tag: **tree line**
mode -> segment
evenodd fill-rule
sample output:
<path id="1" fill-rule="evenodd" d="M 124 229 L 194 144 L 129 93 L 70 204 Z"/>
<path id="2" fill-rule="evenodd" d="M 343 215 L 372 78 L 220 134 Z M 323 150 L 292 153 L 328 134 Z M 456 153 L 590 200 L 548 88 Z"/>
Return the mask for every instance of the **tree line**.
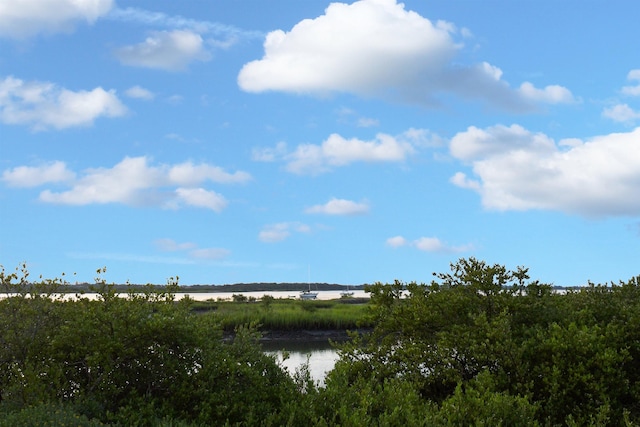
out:
<path id="1" fill-rule="evenodd" d="M 220 314 L 195 315 L 188 299 L 176 301 L 177 280 L 171 278 L 163 289 L 148 288 L 121 298 L 99 275 L 94 288 L 100 298 L 64 301 L 58 293 L 65 281 L 58 279 L 29 282 L 27 269 L 10 274 L 0 269 L 0 290 L 8 293 L 0 302 L 0 426 L 39 425 L 77 425 L 202 426 L 206 425 L 423 426 L 603 426 L 637 425 L 640 421 L 640 276 L 615 284 L 594 284 L 560 293 L 550 285 L 531 280 L 527 268 L 510 269 L 471 258 L 452 263 L 450 272 L 436 273 L 431 283 L 378 283 L 365 287 L 371 297 L 362 320 L 373 327 L 370 333 L 353 335 L 351 340 L 338 346 L 339 359 L 322 386 L 313 382 L 305 366 L 292 375 L 261 349 L 256 324 L 239 327 L 233 341 L 223 341 Z"/>

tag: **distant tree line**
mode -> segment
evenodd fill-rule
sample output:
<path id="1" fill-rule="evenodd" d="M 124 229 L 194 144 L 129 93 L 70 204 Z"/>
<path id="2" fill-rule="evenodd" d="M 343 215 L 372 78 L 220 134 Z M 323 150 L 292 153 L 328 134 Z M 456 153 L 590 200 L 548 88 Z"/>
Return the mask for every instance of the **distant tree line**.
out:
<path id="1" fill-rule="evenodd" d="M 58 293 L 63 281 L 56 279 L 30 283 L 26 270 L 10 274 L 0 270 L 0 290 L 9 293 L 0 302 L 0 426 L 43 425 L 203 426 L 207 425 L 288 426 L 628 426 L 640 424 L 640 276 L 613 285 L 594 284 L 560 293 L 551 286 L 530 279 L 527 268 L 512 270 L 471 258 L 452 263 L 450 272 L 436 274 L 432 283 L 378 283 L 365 287 L 371 296 L 365 318 L 372 330 L 338 346 L 340 358 L 322 386 L 314 383 L 304 366 L 291 377 L 274 358 L 262 352 L 254 326 L 239 327 L 233 341 L 222 340 L 221 318 L 192 314 L 190 300 L 175 301 L 178 284 L 173 278 L 163 289 L 146 288 L 122 298 L 100 278 L 94 286 L 100 298 L 64 302 Z M 257 303 L 255 309 L 268 309 Z"/>
<path id="2" fill-rule="evenodd" d="M 214 284 L 180 285 L 173 291 L 183 293 L 208 293 L 251 292 L 297 292 L 309 289 L 323 291 L 341 291 L 347 289 L 347 285 L 324 283 L 301 283 L 293 282 L 289 283 L 261 282 L 254 283 L 243 283 L 216 285 Z M 166 285 L 136 284 L 111 284 L 112 288 L 116 293 L 143 292 L 151 286 L 157 290 L 162 290 Z M 95 285 L 91 283 L 78 283 L 72 284 L 66 283 L 66 286 L 60 286 L 59 291 L 65 293 L 86 293 L 94 291 Z M 366 285 L 363 284 L 359 285 L 348 285 L 349 289 L 354 290 L 363 290 Z M 24 285 L 27 289 L 37 284 L 30 282 Z"/>

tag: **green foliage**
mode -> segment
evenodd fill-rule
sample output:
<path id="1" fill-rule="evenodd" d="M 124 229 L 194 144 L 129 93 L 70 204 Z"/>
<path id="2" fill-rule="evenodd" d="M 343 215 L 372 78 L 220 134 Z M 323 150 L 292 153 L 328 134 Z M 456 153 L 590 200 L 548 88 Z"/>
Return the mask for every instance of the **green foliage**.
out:
<path id="1" fill-rule="evenodd" d="M 35 406 L 27 407 L 18 411 L 6 414 L 0 414 L 0 427 L 39 427 L 43 426 L 58 427 L 98 427 L 106 425 L 96 420 L 90 420 L 85 416 L 77 413 L 69 406 L 64 406 L 49 404 L 40 404 Z"/>
<path id="2" fill-rule="evenodd" d="M 372 298 L 368 304 L 343 304 L 338 301 L 284 301 L 266 298 L 260 302 L 242 301 L 197 303 L 191 300 L 174 301 L 179 278 L 171 278 L 161 290 L 150 286 L 123 294 L 100 277 L 106 270 L 98 270 L 94 300 L 81 295 L 69 302 L 58 293 L 67 286 L 63 279 L 30 281 L 25 266 L 10 274 L 0 268 L 0 289 L 6 296 L 0 300 L 0 425 L 69 425 L 200 426 L 204 425 L 319 426 L 624 426 L 638 425 L 640 416 L 640 276 L 611 286 L 593 285 L 559 294 L 551 286 L 530 280 L 526 268 L 512 271 L 471 258 L 458 261 L 428 284 L 394 282 L 367 286 Z M 334 328 L 347 329 L 372 325 L 372 333 L 357 335 L 338 347 L 340 358 L 322 386 L 314 383 L 306 366 L 291 377 L 273 357 L 261 351 L 258 326 L 266 330 L 282 330 Z M 235 331 L 233 341 L 222 340 L 223 331 Z"/>
<path id="3" fill-rule="evenodd" d="M 381 387 L 393 380 L 408 383 L 426 405 L 437 405 L 438 410 L 431 413 L 431 425 L 622 425 L 640 420 L 640 367 L 640 290 L 638 278 L 612 286 L 591 285 L 565 294 L 554 292 L 551 286 L 529 280 L 528 271 L 522 267 L 512 271 L 471 258 L 452 264 L 450 273 L 438 274 L 430 284 L 378 283 L 368 287 L 371 296 L 368 317 L 375 325 L 372 333 L 343 345 L 340 351 L 341 358 L 330 378 L 338 372 L 344 380 L 340 383 L 328 382 L 327 392 L 346 395 L 353 391 L 366 389 L 363 383 Z"/>
<path id="4" fill-rule="evenodd" d="M 214 317 L 192 314 L 189 300 L 175 302 L 173 289 L 177 286 L 177 277 L 159 291 L 149 286 L 144 293 L 134 292 L 122 297 L 99 277 L 94 289 L 98 296 L 95 300 L 80 296 L 74 301 L 61 301 L 53 292 L 37 293 L 57 283 L 43 282 L 29 287 L 29 292 L 16 292 L 0 301 L 0 410 L 7 414 L 7 420 L 40 420 L 50 405 L 64 409 L 60 419 L 79 417 L 78 425 L 91 420 L 122 425 L 157 426 L 163 419 L 179 422 L 200 423 L 204 425 L 255 424 L 256 420 L 279 419 L 286 400 L 294 400 L 295 384 L 274 359 L 261 351 L 254 328 L 240 328 L 233 342 L 223 342 L 221 327 Z M 5 275 L 3 271 L 1 277 L 3 289 L 21 289 L 26 279 L 16 274 Z"/>

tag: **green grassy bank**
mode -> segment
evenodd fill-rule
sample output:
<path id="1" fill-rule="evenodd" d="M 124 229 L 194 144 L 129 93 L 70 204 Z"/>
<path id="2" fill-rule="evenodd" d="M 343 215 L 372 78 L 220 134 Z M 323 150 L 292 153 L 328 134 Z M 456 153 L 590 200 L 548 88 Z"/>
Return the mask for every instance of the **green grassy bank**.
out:
<path id="1" fill-rule="evenodd" d="M 203 316 L 211 316 L 219 322 L 225 332 L 231 332 L 241 325 L 252 324 L 257 324 L 260 330 L 266 331 L 273 330 L 285 331 L 306 330 L 345 330 L 368 327 L 372 324 L 367 319 L 367 300 L 349 299 L 349 298 L 326 301 L 315 300 L 308 301 L 266 298 L 256 301 L 243 300 L 237 297 L 235 301 L 215 301 L 193 302 L 192 311 L 199 313 Z"/>

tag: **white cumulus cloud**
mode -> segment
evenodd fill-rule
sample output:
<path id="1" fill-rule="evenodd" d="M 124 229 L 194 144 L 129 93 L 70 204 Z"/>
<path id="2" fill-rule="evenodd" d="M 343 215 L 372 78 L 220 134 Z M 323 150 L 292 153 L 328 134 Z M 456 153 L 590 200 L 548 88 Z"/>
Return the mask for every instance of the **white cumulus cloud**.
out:
<path id="1" fill-rule="evenodd" d="M 197 33 L 187 30 L 173 30 L 171 31 L 156 31 L 139 44 L 121 47 L 114 51 L 115 56 L 125 65 L 159 69 L 171 71 L 181 71 L 186 69 L 192 61 L 207 61 L 212 57 L 205 48 L 202 37 Z"/>
<path id="2" fill-rule="evenodd" d="M 187 206 L 208 209 L 218 212 L 222 211 L 228 204 L 227 200 L 215 191 L 201 187 L 204 182 L 227 183 L 241 183 L 250 178 L 249 174 L 242 172 L 231 174 L 218 167 L 205 164 L 194 165 L 190 162 L 173 165 L 149 165 L 149 159 L 144 157 L 127 157 L 111 168 L 97 168 L 87 169 L 78 174 L 68 170 L 63 162 L 55 162 L 49 165 L 38 167 L 23 166 L 3 171 L 2 180 L 13 186 L 35 186 L 59 182 L 71 188 L 62 191 L 44 190 L 40 193 L 39 200 L 48 203 L 79 205 L 118 203 L 133 206 L 152 206 L 175 209 Z"/>
<path id="3" fill-rule="evenodd" d="M 626 95 L 633 96 L 640 96 L 640 83 L 634 86 L 626 86 L 622 88 L 622 93 Z M 634 69 L 629 72 L 627 76 L 627 80 L 634 81 L 640 81 L 640 69 Z"/>
<path id="4" fill-rule="evenodd" d="M 191 162 L 185 162 L 171 167 L 168 172 L 169 179 L 173 182 L 180 185 L 193 185 L 208 180 L 219 183 L 243 183 L 251 180 L 251 176 L 248 172 L 238 171 L 230 173 L 220 167 L 206 164 L 194 164 Z"/>
<path id="5" fill-rule="evenodd" d="M 450 181 L 461 187 L 473 189 L 481 195 L 483 204 L 486 208 L 500 210 L 520 210 L 537 209 L 554 210 L 591 217 L 614 216 L 640 216 L 640 199 L 638 191 L 640 183 L 640 128 L 624 133 L 616 133 L 593 137 L 583 141 L 575 139 L 565 140 L 556 143 L 549 137 L 540 133 L 533 133 L 517 125 L 508 127 L 499 125 L 483 129 L 472 127 L 456 135 L 451 141 L 451 154 L 472 167 L 474 177 L 470 178 L 464 173 L 458 172 Z"/>
<path id="6" fill-rule="evenodd" d="M 322 16 L 301 21 L 289 31 L 278 30 L 270 32 L 264 40 L 264 58 L 245 63 L 238 76 L 239 87 L 248 92 L 281 91 L 294 93 L 322 95 L 335 92 L 351 93 L 364 96 L 379 96 L 427 105 L 438 105 L 441 94 L 452 93 L 465 98 L 474 98 L 504 108 L 516 111 L 530 110 L 538 103 L 570 102 L 574 99 L 568 89 L 553 84 L 540 90 L 527 81 L 518 89 L 513 89 L 502 78 L 502 70 L 486 62 L 469 66 L 459 66 L 455 60 L 463 43 L 453 39 L 459 34 L 456 25 L 442 21 L 432 22 L 393 0 L 360 0 L 351 4 L 331 3 Z M 465 29 L 462 39 L 470 34 Z"/>
<path id="7" fill-rule="evenodd" d="M 602 113 L 603 116 L 617 122 L 626 123 L 631 123 L 635 121 L 640 119 L 640 112 L 633 109 L 627 104 L 618 104 L 611 107 L 605 108 Z"/>
<path id="8" fill-rule="evenodd" d="M 396 137 L 385 134 L 378 134 L 373 140 L 367 141 L 356 138 L 347 139 L 337 134 L 330 135 L 325 141 L 318 145 L 314 144 L 300 144 L 292 152 L 287 152 L 286 145 L 280 144 L 273 149 L 254 150 L 253 159 L 264 161 L 282 160 L 287 163 L 286 168 L 289 172 L 297 174 L 306 174 L 313 175 L 327 172 L 336 167 L 346 166 L 353 163 L 360 162 L 376 163 L 381 162 L 401 162 L 416 151 L 414 146 L 421 142 L 421 136 L 413 131 Z"/>
<path id="9" fill-rule="evenodd" d="M 0 37 L 25 38 L 41 33 L 72 32 L 77 21 L 84 21 L 90 24 L 108 13 L 114 5 L 114 0 L 1 0 L 0 5 Z"/>
<path id="10" fill-rule="evenodd" d="M 207 208 L 220 213 L 228 204 L 227 200 L 221 195 L 213 191 L 200 188 L 179 188 L 175 190 L 177 197 L 177 201 L 185 204 L 189 206 Z"/>
<path id="11" fill-rule="evenodd" d="M 69 170 L 64 162 L 56 161 L 44 165 L 32 167 L 28 166 L 21 166 L 4 171 L 2 175 L 2 181 L 6 182 L 8 186 L 17 187 L 35 187 L 50 183 L 61 183 L 73 181 L 75 178 L 75 173 Z"/>
<path id="12" fill-rule="evenodd" d="M 0 121 L 6 124 L 30 125 L 35 130 L 43 130 L 52 128 L 61 129 L 77 126 L 84 126 L 91 125 L 98 117 L 116 117 L 124 115 L 127 111 L 126 107 L 121 103 L 113 90 L 107 91 L 99 87 L 89 91 L 73 91 L 59 87 L 52 83 L 34 81 L 28 82 L 9 76 L 0 81 Z"/>
<path id="13" fill-rule="evenodd" d="M 520 86 L 519 91 L 523 96 L 525 98 L 538 102 L 553 104 L 564 103 L 570 103 L 574 101 L 574 98 L 570 91 L 566 88 L 558 85 L 550 85 L 542 89 L 535 88 L 533 84 L 529 82 L 525 82 Z"/>
<path id="14" fill-rule="evenodd" d="M 369 205 L 366 203 L 360 203 L 349 200 L 333 198 L 326 203 L 321 205 L 315 205 L 310 207 L 305 210 L 306 213 L 315 214 L 338 215 L 361 215 L 369 212 Z"/>

